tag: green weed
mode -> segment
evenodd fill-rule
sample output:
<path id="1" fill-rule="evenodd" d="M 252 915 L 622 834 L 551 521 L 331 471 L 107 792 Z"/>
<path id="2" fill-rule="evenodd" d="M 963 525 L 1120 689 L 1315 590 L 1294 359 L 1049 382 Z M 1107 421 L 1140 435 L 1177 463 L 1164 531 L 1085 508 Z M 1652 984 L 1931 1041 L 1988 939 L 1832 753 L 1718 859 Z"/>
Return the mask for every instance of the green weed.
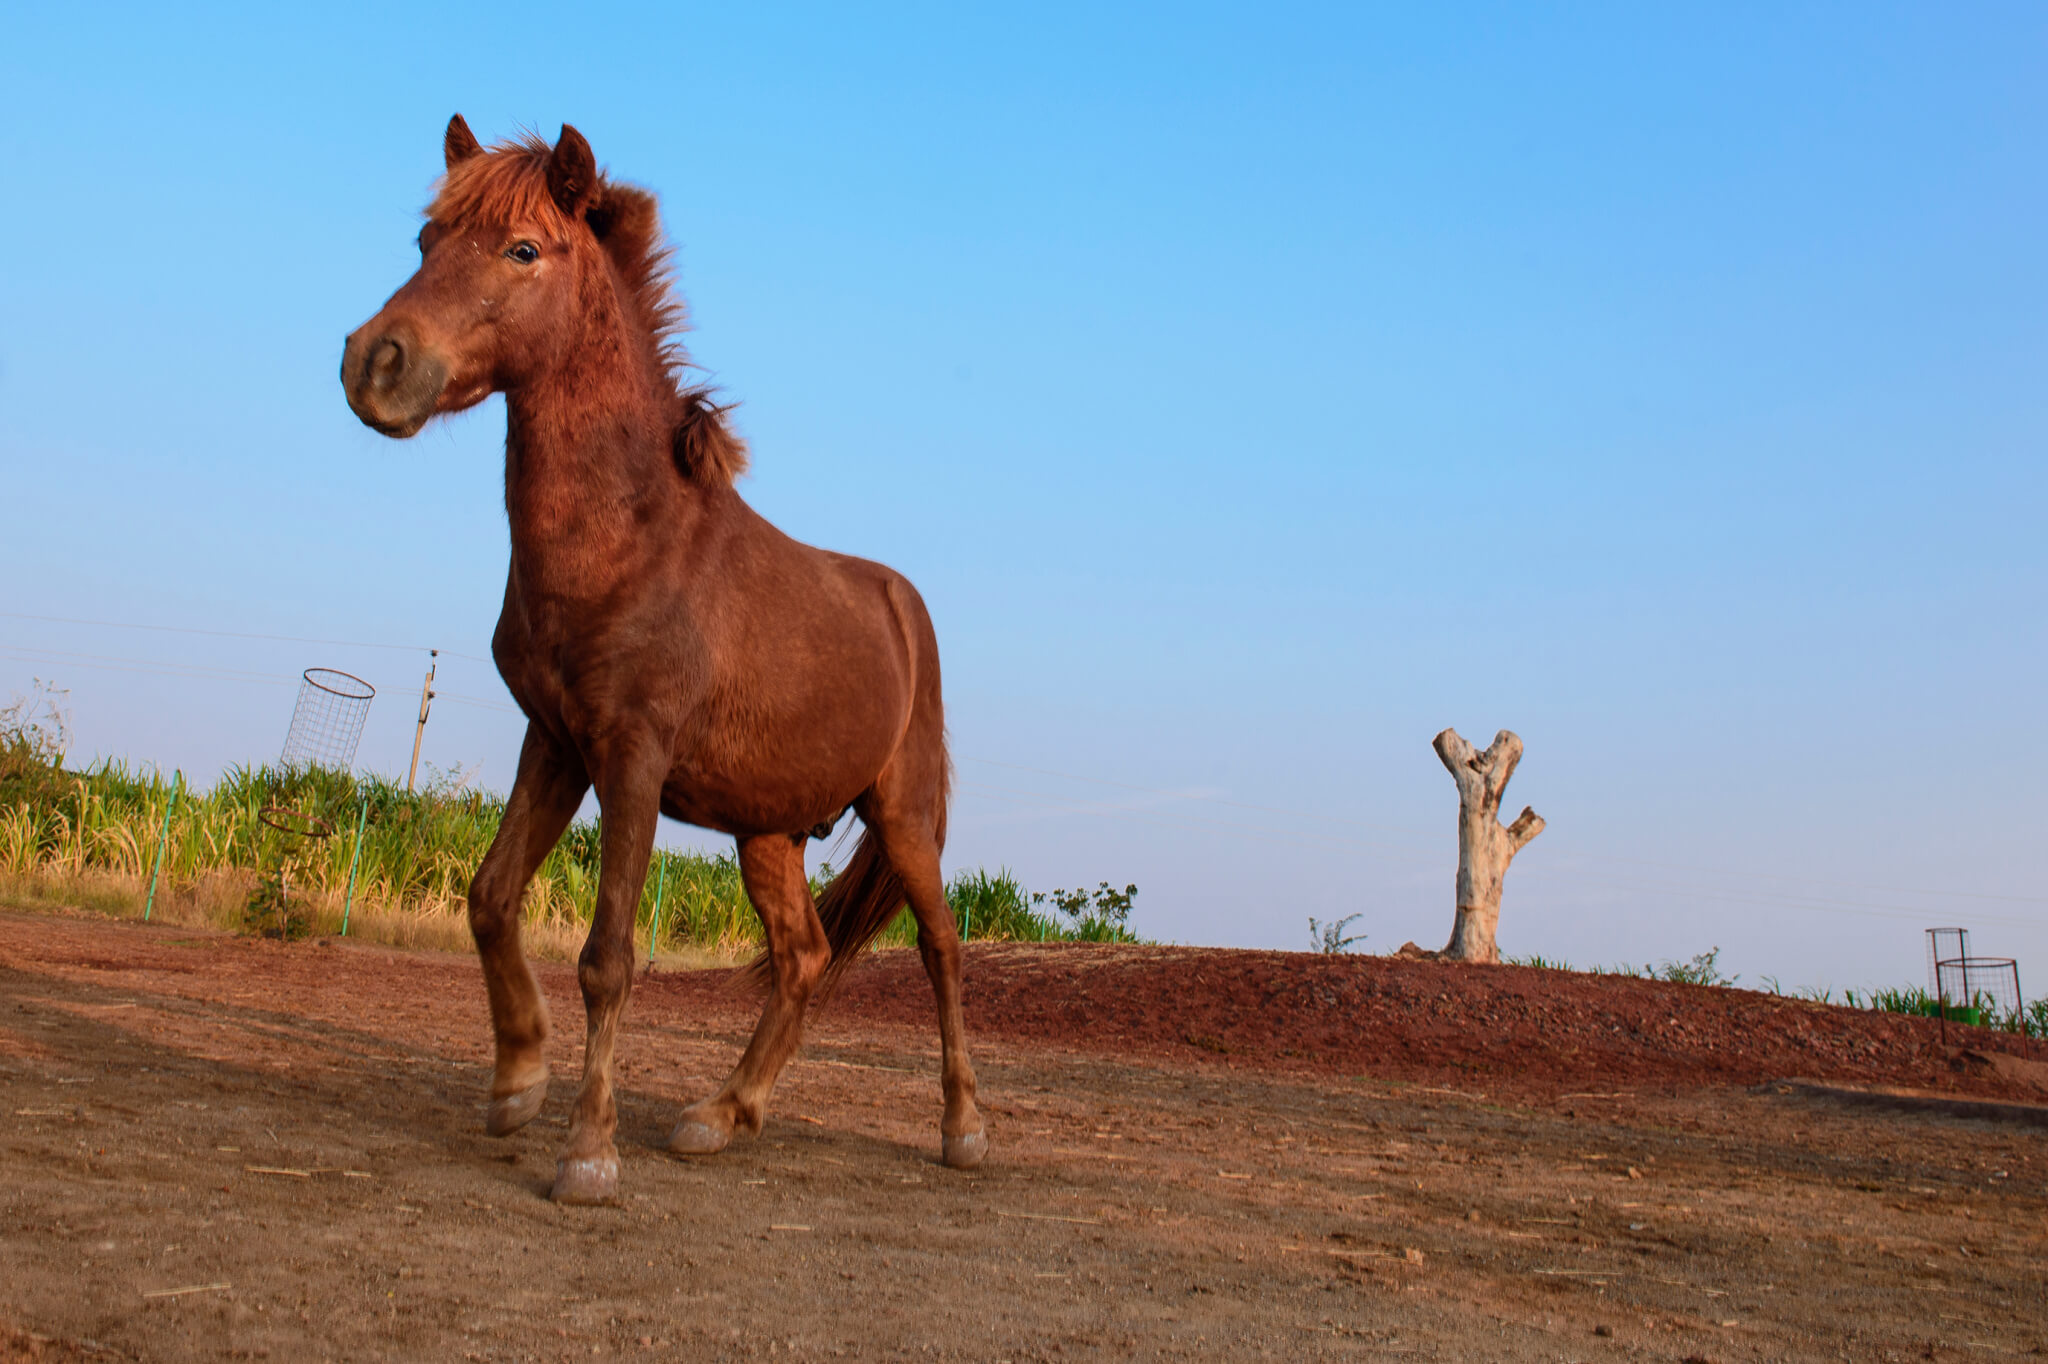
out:
<path id="1" fill-rule="evenodd" d="M 1571 971 L 1576 969 L 1568 962 L 1561 959 L 1550 959 L 1537 954 L 1525 956 L 1516 956 L 1504 953 L 1502 960 L 1504 964 L 1550 970 Z"/>

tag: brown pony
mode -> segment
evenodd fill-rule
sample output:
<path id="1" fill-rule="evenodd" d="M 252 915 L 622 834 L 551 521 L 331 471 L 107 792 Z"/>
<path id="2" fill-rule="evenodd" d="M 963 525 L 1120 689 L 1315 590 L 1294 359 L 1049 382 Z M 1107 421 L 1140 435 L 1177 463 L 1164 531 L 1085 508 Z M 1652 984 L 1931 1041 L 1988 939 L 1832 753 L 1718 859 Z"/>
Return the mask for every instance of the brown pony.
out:
<path id="1" fill-rule="evenodd" d="M 501 826 L 471 886 L 468 909 L 488 991 L 497 1051 L 486 1130 L 508 1135 L 535 1117 L 547 1093 L 546 1010 L 520 946 L 520 909 L 528 882 L 593 786 L 602 809 L 602 867 L 594 922 L 578 963 L 588 1027 L 582 1082 L 551 1196 L 572 1204 L 617 1199 L 614 1046 L 632 980 L 632 933 L 660 814 L 735 835 L 745 887 L 764 927 L 767 1002 L 750 1044 L 723 1088 L 685 1110 L 667 1149 L 707 1155 L 760 1128 L 773 1081 L 798 1045 L 806 1004 L 909 902 L 936 1001 L 943 1052 L 943 1161 L 974 1167 L 987 1150 L 963 1036 L 958 935 L 940 880 L 949 778 L 935 631 L 917 591 L 888 567 L 796 543 L 760 518 L 732 488 L 746 451 L 705 389 L 683 383 L 682 308 L 671 292 L 654 196 L 603 176 L 584 137 L 567 125 L 553 148 L 535 137 L 484 149 L 458 114 L 444 134 L 446 173 L 420 233 L 421 268 L 347 343 L 340 373 L 351 409 L 371 428 L 398 438 L 500 390 L 507 395 L 506 492 L 512 555 L 493 657 L 529 723 Z M 824 834 L 850 806 L 866 827 L 848 866 L 814 905 L 804 870 L 805 838 Z"/>

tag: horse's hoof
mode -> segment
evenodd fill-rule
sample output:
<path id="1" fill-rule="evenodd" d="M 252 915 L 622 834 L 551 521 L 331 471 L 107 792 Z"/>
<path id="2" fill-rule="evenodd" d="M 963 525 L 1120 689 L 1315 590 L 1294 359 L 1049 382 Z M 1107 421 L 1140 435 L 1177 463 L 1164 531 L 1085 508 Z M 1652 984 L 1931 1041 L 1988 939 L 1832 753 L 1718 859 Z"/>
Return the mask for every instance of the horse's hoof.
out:
<path id="1" fill-rule="evenodd" d="M 557 1175 L 550 1196 L 554 1202 L 572 1205 L 607 1205 L 618 1203 L 618 1162 L 615 1156 L 558 1159 Z"/>
<path id="2" fill-rule="evenodd" d="M 707 1155 L 719 1153 L 729 1144 L 731 1133 L 694 1119 L 685 1119 L 677 1125 L 667 1142 L 666 1149 L 672 1153 L 686 1155 Z"/>
<path id="3" fill-rule="evenodd" d="M 539 1112 L 545 1101 L 549 1080 L 544 1073 L 541 1078 L 525 1089 L 514 1094 L 491 1100 L 487 1111 L 486 1128 L 487 1134 L 496 1137 L 507 1136 L 529 1123 Z"/>
<path id="4" fill-rule="evenodd" d="M 973 1169 L 981 1163 L 988 1149 L 988 1139 L 985 1131 L 976 1131 L 958 1136 L 944 1136 L 942 1146 L 942 1161 L 947 1167 L 962 1170 Z"/>

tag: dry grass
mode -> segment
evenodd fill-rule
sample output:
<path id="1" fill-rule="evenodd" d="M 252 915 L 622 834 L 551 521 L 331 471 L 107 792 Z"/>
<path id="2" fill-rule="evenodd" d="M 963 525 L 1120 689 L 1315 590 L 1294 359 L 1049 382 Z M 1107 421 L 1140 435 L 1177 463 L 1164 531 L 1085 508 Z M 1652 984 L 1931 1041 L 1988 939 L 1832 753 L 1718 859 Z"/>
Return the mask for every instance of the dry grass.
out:
<path id="1" fill-rule="evenodd" d="M 0 907 L 35 912 L 81 912 L 111 919 L 141 921 L 147 905 L 150 922 L 234 932 L 246 931 L 246 903 L 257 873 L 246 869 L 220 869 L 171 885 L 160 884 L 154 905 L 148 906 L 147 877 L 119 871 L 50 869 L 28 874 L 0 872 Z M 475 949 L 462 902 L 396 904 L 360 899 L 348 909 L 347 937 L 401 948 L 468 953 Z M 528 954 L 542 960 L 575 961 L 582 947 L 588 924 L 562 916 L 537 916 L 530 912 L 521 936 Z M 672 970 L 731 966 L 748 959 L 753 949 L 741 944 L 729 949 L 666 942 L 655 954 L 656 964 Z M 309 932 L 319 937 L 343 933 L 342 895 L 314 890 L 295 902 L 295 911 L 305 913 Z M 647 958 L 647 925 L 636 928 L 635 949 L 640 960 Z"/>

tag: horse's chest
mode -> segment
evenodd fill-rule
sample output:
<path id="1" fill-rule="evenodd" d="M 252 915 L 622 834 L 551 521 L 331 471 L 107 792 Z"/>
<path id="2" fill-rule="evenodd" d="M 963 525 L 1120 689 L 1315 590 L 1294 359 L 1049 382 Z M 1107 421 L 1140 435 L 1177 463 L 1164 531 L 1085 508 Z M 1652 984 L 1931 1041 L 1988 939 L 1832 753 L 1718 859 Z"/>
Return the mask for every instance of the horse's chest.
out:
<path id="1" fill-rule="evenodd" d="M 528 620 L 501 622 L 496 647 L 501 675 L 526 715 L 581 749 L 600 736 L 632 730 L 671 734 L 691 713 L 702 709 L 709 669 L 693 632 L 670 624 L 659 630 L 641 627 L 575 628 L 571 621 L 552 616 L 538 623 Z"/>

